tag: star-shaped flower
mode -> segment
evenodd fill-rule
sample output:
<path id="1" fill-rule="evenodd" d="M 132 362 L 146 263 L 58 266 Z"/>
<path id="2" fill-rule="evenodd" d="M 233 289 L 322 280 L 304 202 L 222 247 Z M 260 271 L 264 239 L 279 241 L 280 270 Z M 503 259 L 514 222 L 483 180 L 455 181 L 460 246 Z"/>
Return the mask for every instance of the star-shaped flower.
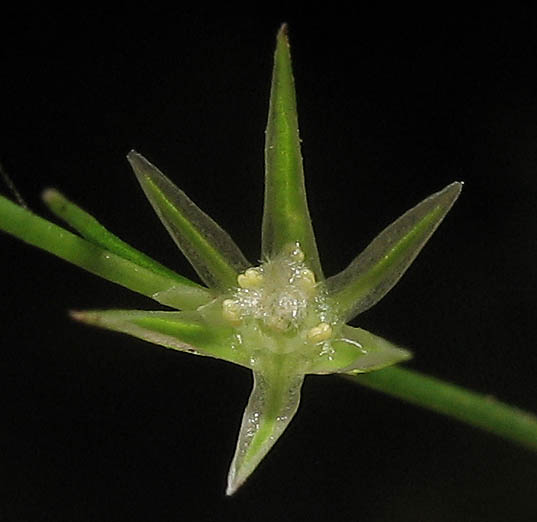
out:
<path id="1" fill-rule="evenodd" d="M 74 319 L 127 334 L 173 349 L 222 359 L 251 369 L 254 376 L 254 386 L 243 417 L 236 449 L 229 473 L 227 493 L 232 494 L 246 480 L 283 432 L 297 411 L 302 383 L 306 374 L 357 373 L 369 372 L 409 359 L 410 353 L 367 331 L 346 325 L 349 321 L 378 302 L 398 281 L 445 216 L 460 193 L 461 183 L 455 182 L 421 202 L 390 225 L 341 273 L 325 279 L 320 263 L 306 200 L 299 139 L 294 88 L 286 27 L 282 26 L 277 37 L 265 150 L 266 174 L 261 263 L 255 266 L 246 259 L 229 235 L 153 165 L 135 151 L 129 153 L 128 159 L 145 193 L 165 227 L 206 286 L 199 285 L 171 271 L 123 242 L 109 232 L 92 217 L 54 190 L 45 191 L 44 198 L 51 210 L 78 231 L 82 237 L 72 234 L 1 197 L 0 225 L 2 229 L 108 279 L 151 297 L 160 303 L 181 311 L 148 311 L 112 310 L 71 312 Z"/>

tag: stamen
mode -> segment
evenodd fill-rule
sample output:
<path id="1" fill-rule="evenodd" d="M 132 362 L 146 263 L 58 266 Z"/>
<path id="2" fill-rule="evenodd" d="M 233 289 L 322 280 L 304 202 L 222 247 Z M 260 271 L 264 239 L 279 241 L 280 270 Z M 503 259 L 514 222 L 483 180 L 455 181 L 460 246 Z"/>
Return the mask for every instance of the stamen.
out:
<path id="1" fill-rule="evenodd" d="M 256 268 L 248 268 L 243 274 L 239 274 L 237 278 L 238 283 L 240 287 L 248 289 L 253 288 L 258 288 L 262 285 L 263 281 L 263 274 L 260 269 Z"/>
<path id="2" fill-rule="evenodd" d="M 222 314 L 225 319 L 235 324 L 240 323 L 240 306 L 235 300 L 231 299 L 225 299 L 222 303 Z"/>
<path id="3" fill-rule="evenodd" d="M 316 343 L 324 341 L 330 338 L 332 334 L 332 327 L 327 323 L 323 322 L 312 328 L 308 331 L 307 336 L 308 340 L 313 343 Z"/>
<path id="4" fill-rule="evenodd" d="M 313 287 L 316 284 L 314 272 L 307 268 L 305 268 L 301 271 L 300 275 L 301 281 L 309 286 Z"/>
<path id="5" fill-rule="evenodd" d="M 303 251 L 299 248 L 298 244 L 294 247 L 293 247 L 289 254 L 290 259 L 293 261 L 300 263 L 304 261 L 304 255 Z"/>

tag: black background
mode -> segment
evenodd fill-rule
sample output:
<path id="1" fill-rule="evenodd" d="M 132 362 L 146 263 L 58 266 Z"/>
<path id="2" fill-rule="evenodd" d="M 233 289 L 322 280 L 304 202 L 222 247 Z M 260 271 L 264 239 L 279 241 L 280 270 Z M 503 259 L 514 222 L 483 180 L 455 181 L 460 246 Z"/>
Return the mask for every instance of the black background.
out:
<path id="1" fill-rule="evenodd" d="M 0 52 L 0 158 L 32 210 L 50 218 L 38 195 L 47 186 L 58 187 L 123 238 L 181 273 L 196 277 L 148 206 L 124 157 L 132 147 L 146 155 L 231 233 L 251 261 L 258 259 L 263 183 L 263 139 L 275 32 L 282 21 L 289 21 L 310 207 L 326 274 L 340 270 L 385 226 L 420 200 L 454 180 L 465 180 L 464 192 L 443 224 L 397 287 L 355 323 L 414 350 L 412 367 L 537 412 L 535 295 L 537 288 L 535 203 L 537 199 L 537 20 L 531 11 L 393 11 L 387 9 L 296 15 L 284 12 L 264 17 L 211 17 L 131 9 L 119 13 L 102 10 L 32 11 L 4 16 Z M 153 303 L 2 234 L 1 241 L 2 376 L 0 521 L 268 520 L 461 521 L 536 520 L 537 456 L 499 438 L 333 377 L 307 377 L 297 418 L 248 482 L 232 499 L 224 496 L 226 475 L 252 379 L 246 370 L 218 361 L 181 354 L 71 322 L 67 309 L 158 307 Z"/>

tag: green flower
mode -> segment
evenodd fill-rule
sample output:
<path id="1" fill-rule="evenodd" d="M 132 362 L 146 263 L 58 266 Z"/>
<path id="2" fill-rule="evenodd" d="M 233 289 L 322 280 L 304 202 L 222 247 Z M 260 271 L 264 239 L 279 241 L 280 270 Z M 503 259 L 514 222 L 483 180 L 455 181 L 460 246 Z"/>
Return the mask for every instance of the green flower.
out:
<path id="1" fill-rule="evenodd" d="M 418 204 L 386 228 L 343 272 L 328 278 L 323 275 L 306 200 L 290 54 L 285 25 L 281 28 L 277 37 L 265 150 L 266 171 L 261 263 L 257 265 L 248 261 L 229 235 L 144 157 L 133 151 L 127 157 L 148 199 L 176 244 L 190 261 L 205 286 L 193 282 L 164 267 L 114 236 L 94 219 L 55 190 L 46 190 L 43 198 L 53 212 L 72 226 L 80 235 L 73 234 L 4 199 L 0 198 L 0 228 L 105 278 L 143 294 L 178 311 L 103 310 L 71 312 L 75 320 L 118 331 L 170 348 L 198 355 L 214 357 L 249 368 L 253 372 L 254 386 L 243 418 L 228 480 L 227 494 L 232 494 L 246 480 L 289 424 L 298 408 L 302 383 L 306 374 L 351 374 L 371 372 L 408 359 L 411 353 L 365 330 L 346 325 L 349 321 L 378 302 L 398 281 L 445 216 L 460 193 L 462 183 L 455 182 Z"/>

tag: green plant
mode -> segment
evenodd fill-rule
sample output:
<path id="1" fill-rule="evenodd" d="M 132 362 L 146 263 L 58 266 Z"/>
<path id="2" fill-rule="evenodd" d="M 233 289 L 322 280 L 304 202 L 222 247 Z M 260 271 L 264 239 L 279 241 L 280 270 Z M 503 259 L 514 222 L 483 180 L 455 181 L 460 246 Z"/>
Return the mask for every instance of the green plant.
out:
<path id="1" fill-rule="evenodd" d="M 537 424 L 533 416 L 449 384 L 392 365 L 410 358 L 410 353 L 365 330 L 348 326 L 347 322 L 379 301 L 398 281 L 445 216 L 460 193 L 461 183 L 453 183 L 414 207 L 389 226 L 340 274 L 324 279 L 306 202 L 290 55 L 285 26 L 278 32 L 266 142 L 266 185 L 262 240 L 262 263 L 257 267 L 248 262 L 230 237 L 148 161 L 133 151 L 127 156 L 146 195 L 175 242 L 191 262 L 206 287 L 178 275 L 121 241 L 90 216 L 55 190 L 45 190 L 43 197 L 50 209 L 81 235 L 76 235 L 0 197 L 0 228 L 83 268 L 180 311 L 134 311 L 116 310 L 71 312 L 77 320 L 125 333 L 177 350 L 219 358 L 253 370 L 254 388 L 245 412 L 228 480 L 228 494 L 233 493 L 248 477 L 288 425 L 298 406 L 301 386 L 305 375 L 339 373 L 362 385 L 369 386 L 465 420 L 537 449 Z"/>

